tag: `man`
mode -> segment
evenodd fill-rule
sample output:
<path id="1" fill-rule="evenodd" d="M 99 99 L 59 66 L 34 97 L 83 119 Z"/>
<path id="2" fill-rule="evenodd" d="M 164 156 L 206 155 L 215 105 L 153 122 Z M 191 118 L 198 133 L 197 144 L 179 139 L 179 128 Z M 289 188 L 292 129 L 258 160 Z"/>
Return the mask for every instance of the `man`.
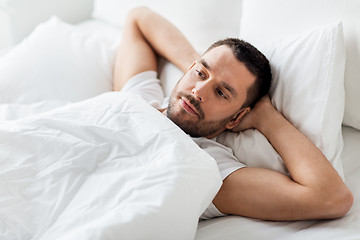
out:
<path id="1" fill-rule="evenodd" d="M 207 218 L 232 214 L 268 220 L 294 220 L 338 218 L 344 216 L 349 210 L 353 201 L 352 195 L 330 163 L 319 150 L 272 106 L 269 98 L 266 94 L 270 84 L 271 72 L 266 58 L 248 43 L 235 39 L 229 39 L 213 44 L 201 58 L 181 33 L 166 20 L 147 8 L 135 8 L 129 13 L 125 25 L 114 68 L 114 90 L 130 91 L 141 94 L 143 98 L 156 107 L 193 138 L 195 142 L 216 159 L 223 181 L 223 185 L 211 204 L 202 217 Z M 255 127 L 266 137 L 281 156 L 290 173 L 291 177 L 266 169 L 245 167 L 223 146 L 211 140 L 226 130 L 240 131 Z M 165 58 L 180 68 L 185 74 L 177 84 L 171 95 L 169 105 L 163 109 L 159 103 L 163 95 L 156 75 L 158 55 Z"/>

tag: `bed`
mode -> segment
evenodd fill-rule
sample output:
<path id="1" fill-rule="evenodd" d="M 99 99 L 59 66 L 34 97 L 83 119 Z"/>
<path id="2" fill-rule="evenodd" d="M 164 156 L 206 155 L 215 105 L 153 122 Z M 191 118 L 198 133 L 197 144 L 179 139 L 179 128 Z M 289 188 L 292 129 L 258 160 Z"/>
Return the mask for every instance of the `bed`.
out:
<path id="1" fill-rule="evenodd" d="M 360 63 L 359 1 L 323 0 L 312 1 L 260 0 L 228 1 L 226 5 L 220 1 L 125 1 L 105 0 L 49 1 L 8 1 L 1 2 L 2 33 L 0 63 L 0 192 L 0 239 L 289 239 L 360 239 L 360 161 L 360 111 L 358 107 L 360 84 L 358 67 Z M 112 92 L 112 66 L 126 12 L 133 7 L 145 4 L 165 16 L 182 30 L 199 52 L 218 39 L 231 36 L 247 40 L 263 51 L 270 60 L 275 80 L 270 92 L 273 103 L 287 118 L 322 150 L 354 195 L 354 205 L 344 218 L 332 220 L 285 222 L 275 222 L 232 216 L 203 220 L 199 220 L 199 216 L 209 204 L 222 184 L 214 160 L 197 147 L 192 140 L 171 122 L 135 96 Z M 253 129 L 240 134 L 226 133 L 218 138 L 219 142 L 231 148 L 236 156 L 249 166 L 265 167 L 287 174 L 287 170 L 278 154 L 261 134 Z M 160 59 L 159 75 L 166 96 L 182 74 L 174 65 Z"/>

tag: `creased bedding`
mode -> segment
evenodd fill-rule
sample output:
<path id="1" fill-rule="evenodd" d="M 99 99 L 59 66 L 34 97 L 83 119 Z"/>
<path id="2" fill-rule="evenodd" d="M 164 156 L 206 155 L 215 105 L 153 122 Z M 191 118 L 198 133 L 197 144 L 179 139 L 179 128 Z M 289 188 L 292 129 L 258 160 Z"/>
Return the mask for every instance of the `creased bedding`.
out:
<path id="1" fill-rule="evenodd" d="M 221 181 L 215 161 L 195 144 L 190 138 L 168 119 L 136 95 L 129 95 L 117 92 L 109 92 L 88 100 L 66 106 L 41 114 L 12 121 L 0 121 L 0 239 L 165 239 L 193 239 L 197 228 L 198 218 L 210 203 L 221 185 Z"/>

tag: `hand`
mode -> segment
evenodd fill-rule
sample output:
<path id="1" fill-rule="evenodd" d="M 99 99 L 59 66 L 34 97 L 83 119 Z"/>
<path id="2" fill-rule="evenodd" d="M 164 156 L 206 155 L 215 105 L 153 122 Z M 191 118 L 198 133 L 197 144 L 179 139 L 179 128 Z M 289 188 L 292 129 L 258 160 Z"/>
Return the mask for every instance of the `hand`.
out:
<path id="1" fill-rule="evenodd" d="M 230 131 L 237 132 L 239 132 L 244 131 L 248 129 L 258 129 L 260 126 L 262 121 L 266 120 L 272 114 L 277 111 L 273 105 L 271 103 L 270 96 L 266 95 L 258 101 L 258 102 L 255 106 L 250 112 L 246 114 L 237 126 Z"/>

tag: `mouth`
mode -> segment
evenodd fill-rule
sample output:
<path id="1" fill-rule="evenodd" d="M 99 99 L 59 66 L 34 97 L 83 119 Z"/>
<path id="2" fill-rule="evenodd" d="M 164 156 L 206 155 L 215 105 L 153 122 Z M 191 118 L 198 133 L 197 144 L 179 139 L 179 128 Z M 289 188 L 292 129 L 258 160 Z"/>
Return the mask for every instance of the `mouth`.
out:
<path id="1" fill-rule="evenodd" d="M 195 107 L 191 104 L 189 100 L 183 97 L 181 97 L 180 100 L 180 104 L 183 109 L 188 113 L 191 115 L 198 116 L 199 114 Z"/>

